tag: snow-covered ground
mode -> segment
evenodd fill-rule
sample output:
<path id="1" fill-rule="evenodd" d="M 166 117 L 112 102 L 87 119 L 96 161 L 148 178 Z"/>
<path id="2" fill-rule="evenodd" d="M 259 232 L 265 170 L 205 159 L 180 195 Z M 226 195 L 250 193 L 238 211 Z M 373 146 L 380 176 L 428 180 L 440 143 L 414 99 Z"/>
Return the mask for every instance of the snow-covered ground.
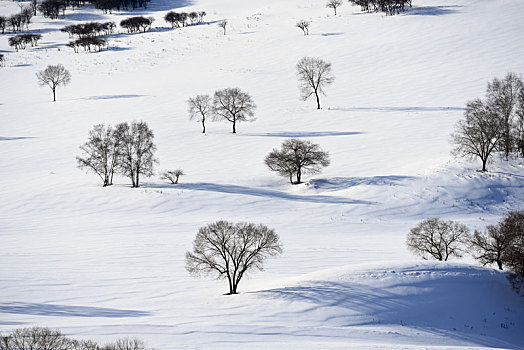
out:
<path id="1" fill-rule="evenodd" d="M 406 251 L 405 235 L 419 221 L 433 215 L 459 220 L 478 230 L 497 221 L 510 210 L 524 209 L 524 160 L 494 161 L 487 173 L 476 172 L 480 164 L 451 158 L 449 136 L 467 101 L 483 95 L 487 81 L 510 72 L 524 73 L 524 2 L 517 0 L 414 0 L 414 9 L 395 17 L 364 13 L 344 2 L 336 18 L 321 0 L 195 0 L 152 0 L 148 10 L 106 15 L 89 7 L 73 10 L 56 21 L 35 17 L 29 29 L 44 36 L 38 47 L 14 53 L 6 42 L 9 35 L 0 35 L 0 52 L 6 56 L 6 67 L 0 71 L 0 331 L 32 325 L 56 327 L 73 336 L 104 341 L 123 336 L 138 336 L 157 348 L 359 348 L 483 347 L 524 348 L 524 299 L 512 292 L 502 272 L 478 267 L 470 256 L 450 263 L 423 263 Z M 267 263 L 266 270 L 252 275 L 240 283 L 241 294 L 227 297 L 225 281 L 191 278 L 184 268 L 184 253 L 189 250 L 198 228 L 219 219 L 264 223 L 279 232 L 285 252 Z M 77 169 L 75 159 L 93 124 L 146 120 L 155 133 L 159 171 L 179 167 L 186 172 L 179 185 L 167 185 L 156 176 L 146 180 L 139 189 L 130 189 L 128 179 L 118 178 L 114 187 L 102 188 L 97 177 Z M 257 105 L 256 122 L 240 124 L 234 136 L 228 124 L 211 123 L 203 136 L 199 124 L 188 120 L 185 101 L 192 96 L 237 86 L 251 94 Z M 329 152 L 333 164 L 301 185 L 293 186 L 264 167 L 263 157 L 290 136 L 310 139 Z M 136 13 L 155 17 L 154 30 L 144 34 L 113 34 L 107 52 L 76 54 L 64 45 L 69 39 L 59 28 L 80 21 L 118 21 Z M 336 80 L 322 100 L 323 110 L 316 111 L 314 101 L 300 102 L 294 66 L 306 54 L 331 61 Z M 48 65 L 61 63 L 72 73 L 72 84 L 57 91 L 57 102 L 52 104 L 50 90 L 37 85 L 35 73 Z M 161 18 L 170 10 L 206 10 L 209 24 L 171 30 Z M 311 20 L 310 36 L 304 36 L 294 25 L 299 18 Z M 0 1 L 0 13 L 11 14 L 20 10 L 16 2 Z M 215 23 L 223 18 L 229 21 L 227 36 Z"/>

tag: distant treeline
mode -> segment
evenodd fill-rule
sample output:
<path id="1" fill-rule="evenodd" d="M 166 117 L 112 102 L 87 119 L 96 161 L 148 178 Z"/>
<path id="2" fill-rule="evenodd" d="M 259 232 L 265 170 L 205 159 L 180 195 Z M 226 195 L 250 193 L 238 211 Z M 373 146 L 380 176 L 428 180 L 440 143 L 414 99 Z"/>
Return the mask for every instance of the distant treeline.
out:
<path id="1" fill-rule="evenodd" d="M 412 0 L 348 0 L 353 4 L 361 7 L 362 11 L 373 12 L 383 12 L 387 15 L 394 15 L 404 11 L 407 6 L 412 7 Z"/>

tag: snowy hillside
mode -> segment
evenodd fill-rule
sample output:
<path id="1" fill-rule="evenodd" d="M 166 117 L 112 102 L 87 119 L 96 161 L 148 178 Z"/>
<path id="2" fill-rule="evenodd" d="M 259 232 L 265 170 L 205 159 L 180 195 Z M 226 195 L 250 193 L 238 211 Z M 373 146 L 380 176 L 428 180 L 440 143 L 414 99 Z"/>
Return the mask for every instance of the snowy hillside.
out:
<path id="1" fill-rule="evenodd" d="M 7 42 L 9 35 L 0 35 L 0 51 L 7 59 L 0 75 L 0 331 L 34 325 L 61 328 L 67 335 L 104 341 L 135 334 L 157 349 L 200 348 L 254 348 L 355 349 L 440 347 L 445 348 L 524 348 L 524 299 L 512 292 L 502 272 L 480 267 L 469 257 L 449 263 L 423 263 L 406 250 L 405 239 L 409 229 L 430 215 L 459 220 L 475 230 L 496 222 L 509 210 L 524 209 L 524 159 L 507 162 L 496 158 L 485 174 L 478 171 L 480 164 L 450 157 L 450 134 L 467 101 L 484 94 L 487 81 L 511 71 L 524 74 L 524 2 L 517 0 L 414 0 L 414 8 L 400 15 L 367 14 L 345 2 L 335 17 L 322 0 L 152 0 L 148 9 L 107 14 L 88 6 L 67 12 L 56 21 L 35 16 L 29 30 L 44 35 L 38 47 L 14 52 Z M 264 272 L 254 273 L 240 283 L 240 295 L 224 296 L 227 282 L 192 278 L 185 269 L 184 255 L 191 247 L 198 228 L 219 219 L 263 223 L 279 233 L 285 253 L 269 261 Z M 76 159 L 92 125 L 146 120 L 155 134 L 157 170 L 180 168 L 186 172 L 179 185 L 169 185 L 154 175 L 132 190 L 127 179 L 119 176 L 112 187 L 103 188 L 98 178 L 77 168 Z M 228 87 L 238 87 L 254 96 L 257 121 L 238 124 L 236 136 L 228 123 L 209 123 L 206 135 L 187 115 L 187 98 Z M 292 136 L 314 141 L 331 154 L 331 165 L 295 187 L 266 168 L 263 157 Z M 68 35 L 59 31 L 63 26 L 84 21 L 119 21 L 135 14 L 156 17 L 151 32 L 127 35 L 120 27 L 109 38 L 109 50 L 95 53 L 75 52 L 66 46 Z M 323 109 L 316 111 L 314 101 L 301 101 L 294 67 L 302 56 L 320 57 L 332 63 L 336 80 L 322 100 Z M 39 87 L 34 74 L 50 64 L 63 64 L 72 74 L 71 84 L 58 90 L 55 104 L 49 88 Z M 162 19 L 169 10 L 206 10 L 208 24 L 173 29 Z M 0 14 L 9 15 L 21 10 L 15 2 L 0 0 Z M 295 24 L 299 19 L 311 20 L 310 35 L 305 37 Z M 225 18 L 229 22 L 226 36 L 216 23 Z"/>

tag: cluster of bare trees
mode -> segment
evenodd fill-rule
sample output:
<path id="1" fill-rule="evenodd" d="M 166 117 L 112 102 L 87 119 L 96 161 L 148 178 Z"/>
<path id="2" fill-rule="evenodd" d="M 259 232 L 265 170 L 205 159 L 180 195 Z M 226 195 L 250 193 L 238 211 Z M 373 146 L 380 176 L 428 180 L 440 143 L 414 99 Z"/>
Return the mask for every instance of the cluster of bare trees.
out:
<path id="1" fill-rule="evenodd" d="M 330 162 L 328 153 L 320 149 L 319 145 L 308 141 L 297 139 L 290 139 L 283 142 L 280 150 L 275 149 L 266 156 L 265 163 L 271 170 L 276 172 L 280 175 L 289 178 L 290 184 L 301 184 L 302 174 L 312 174 L 319 173 L 322 167 L 328 166 Z M 292 181 L 294 176 L 297 181 Z"/>
<path id="2" fill-rule="evenodd" d="M 371 12 L 383 12 L 387 15 L 394 15 L 404 11 L 407 6 L 412 7 L 412 0 L 349 0 L 349 2 L 353 4 L 361 7 L 362 11 Z"/>
<path id="3" fill-rule="evenodd" d="M 61 31 L 67 33 L 71 39 L 75 36 L 81 38 L 99 36 L 112 34 L 117 25 L 113 22 L 106 22 L 102 23 L 98 22 L 89 22 L 85 23 L 73 25 L 68 25 L 62 28 L 61 27 Z"/>
<path id="4" fill-rule="evenodd" d="M 38 9 L 41 13 L 43 17 L 47 17 L 51 19 L 57 19 L 60 13 L 60 12 L 64 13 L 66 9 L 66 4 L 64 1 L 58 0 L 44 0 L 38 5 Z"/>
<path id="5" fill-rule="evenodd" d="M 24 27 L 29 28 L 29 25 L 33 16 L 34 11 L 32 6 L 25 6 L 21 8 L 21 12 L 17 14 L 14 14 L 8 17 L 4 16 L 0 16 L 0 29 L 2 34 L 4 34 L 6 29 L 10 27 L 12 32 L 18 32 L 22 31 Z"/>
<path id="6" fill-rule="evenodd" d="M 143 32 L 149 31 L 155 18 L 151 17 L 136 16 L 125 19 L 120 22 L 120 26 L 128 31 L 128 33 Z"/>
<path id="7" fill-rule="evenodd" d="M 486 165 L 495 152 L 499 152 L 508 160 L 511 155 L 524 156 L 524 84 L 521 78 L 514 73 L 509 73 L 502 79 L 494 79 L 488 83 L 485 100 L 477 99 L 467 102 L 463 120 L 457 123 L 455 132 L 451 135 L 454 146 L 453 155 L 474 158 L 479 158 L 482 162 L 482 171 L 487 171 Z"/>
<path id="8" fill-rule="evenodd" d="M 121 174 L 131 179 L 132 187 L 139 187 L 141 175 L 148 177 L 153 175 L 153 166 L 157 161 L 154 157 L 156 147 L 153 141 L 154 134 L 145 121 L 137 122 L 135 121 L 130 124 L 126 122 L 120 123 L 114 127 L 101 124 L 95 125 L 89 133 L 88 141 L 79 148 L 84 152 L 83 156 L 77 157 L 78 166 L 99 176 L 103 183 L 103 186 L 108 186 L 113 184 L 113 178 L 115 173 Z"/>
<path id="9" fill-rule="evenodd" d="M 114 342 L 106 344 L 100 344 L 92 340 L 78 340 L 65 336 L 60 330 L 43 327 L 26 328 L 16 329 L 7 334 L 0 334 L 0 350 L 24 350 L 28 349 L 51 350 L 146 350 L 148 349 L 143 341 L 137 338 L 121 338 Z"/>
<path id="10" fill-rule="evenodd" d="M 186 253 L 186 268 L 189 273 L 196 276 L 207 275 L 215 275 L 217 279 L 227 279 L 229 287 L 229 295 L 238 293 L 238 286 L 242 278 L 254 270 L 263 270 L 263 264 L 269 257 L 281 254 L 283 250 L 279 235 L 265 225 L 241 222 L 236 224 L 228 221 L 217 221 L 199 229 L 193 244 L 193 250 Z"/>
<path id="11" fill-rule="evenodd" d="M 113 9 L 119 11 L 123 9 L 126 10 L 130 9 L 142 8 L 146 9 L 150 0 L 92 0 L 88 1 L 94 4 L 96 8 L 101 9 L 105 13 L 112 13 Z"/>
<path id="12" fill-rule="evenodd" d="M 37 46 L 38 42 L 42 37 L 42 35 L 40 34 L 25 33 L 27 34 L 21 34 L 13 36 L 8 39 L 8 42 L 10 46 L 15 48 L 16 52 L 20 49 L 25 49 L 29 43 L 32 47 Z"/>
<path id="13" fill-rule="evenodd" d="M 206 15 L 206 11 L 201 11 L 199 12 L 193 11 L 189 13 L 183 12 L 178 12 L 170 11 L 165 15 L 164 20 L 170 24 L 173 28 L 177 28 L 184 27 L 188 25 L 193 25 L 203 23 L 203 20 Z"/>
<path id="14" fill-rule="evenodd" d="M 226 121 L 232 123 L 232 132 L 236 134 L 236 123 L 254 120 L 254 113 L 256 106 L 252 98 L 249 94 L 242 91 L 238 88 L 228 88 L 215 91 L 212 99 L 210 95 L 198 95 L 188 100 L 188 110 L 191 120 L 196 120 L 202 124 L 204 134 L 206 130 L 206 121 L 209 116 L 216 121 Z"/>
<path id="15" fill-rule="evenodd" d="M 460 257 L 468 251 L 483 265 L 494 264 L 501 270 L 505 267 L 511 272 L 510 279 L 514 288 L 520 293 L 524 285 L 524 211 L 509 212 L 497 225 L 488 225 L 484 231 L 475 230 L 473 236 L 466 225 L 452 220 L 447 221 L 439 218 L 430 218 L 421 222 L 415 227 L 411 229 L 407 237 L 407 245 L 410 250 L 424 259 L 435 259 L 441 261 L 447 261 L 451 256 Z"/>

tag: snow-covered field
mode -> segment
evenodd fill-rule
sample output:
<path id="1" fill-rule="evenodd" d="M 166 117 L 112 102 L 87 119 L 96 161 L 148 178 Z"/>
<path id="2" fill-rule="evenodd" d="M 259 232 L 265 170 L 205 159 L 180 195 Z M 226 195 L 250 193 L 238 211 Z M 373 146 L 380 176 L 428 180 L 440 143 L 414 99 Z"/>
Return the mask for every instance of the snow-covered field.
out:
<path id="1" fill-rule="evenodd" d="M 418 221 L 433 216 L 459 220 L 478 230 L 498 221 L 509 210 L 524 209 L 524 159 L 507 162 L 495 159 L 487 173 L 476 172 L 480 164 L 451 158 L 449 136 L 467 100 L 483 96 L 487 81 L 510 72 L 524 73 L 524 1 L 518 0 L 414 0 L 414 9 L 395 17 L 364 13 L 344 2 L 336 18 L 321 0 L 152 0 L 148 10 L 108 15 L 89 7 L 68 11 L 56 21 L 35 17 L 29 29 L 44 36 L 39 46 L 14 53 L 6 42 L 9 35 L 0 35 L 0 52 L 6 56 L 6 67 L 0 69 L 0 331 L 34 325 L 61 328 L 67 335 L 104 341 L 135 334 L 157 349 L 201 348 L 326 349 L 524 347 L 524 299 L 512 292 L 502 272 L 477 266 L 471 257 L 446 263 L 422 262 L 406 250 L 405 235 Z M 192 278 L 184 269 L 184 253 L 190 249 L 198 228 L 219 219 L 263 223 L 277 230 L 284 245 L 284 254 L 267 262 L 266 270 L 241 281 L 239 295 L 225 296 L 225 281 Z M 159 171 L 179 167 L 186 172 L 179 185 L 167 185 L 156 176 L 145 180 L 140 189 L 130 188 L 128 179 L 118 178 L 114 186 L 103 189 L 97 176 L 77 170 L 75 157 L 93 124 L 146 120 L 155 133 Z M 228 124 L 211 123 L 203 136 L 199 124 L 188 120 L 185 102 L 190 96 L 236 86 L 252 95 L 257 105 L 256 122 L 240 124 L 234 136 Z M 266 168 L 262 159 L 289 137 L 309 138 L 331 153 L 332 165 L 295 187 Z M 156 17 L 153 31 L 143 34 L 113 34 L 107 52 L 76 54 L 64 45 L 69 39 L 59 28 L 80 21 L 119 21 L 135 13 Z M 336 80 L 323 99 L 323 110 L 316 111 L 314 101 L 300 102 L 294 65 L 306 54 L 331 61 Z M 72 84 L 57 91 L 57 102 L 52 104 L 50 90 L 37 85 L 35 73 L 50 64 L 62 64 L 72 73 Z M 206 10 L 208 24 L 172 30 L 161 18 L 170 10 Z M 13 14 L 20 10 L 16 2 L 0 1 L 0 14 Z M 304 36 L 294 25 L 299 18 L 311 20 L 310 36 Z M 223 18 L 229 21 L 227 36 L 215 23 Z"/>

